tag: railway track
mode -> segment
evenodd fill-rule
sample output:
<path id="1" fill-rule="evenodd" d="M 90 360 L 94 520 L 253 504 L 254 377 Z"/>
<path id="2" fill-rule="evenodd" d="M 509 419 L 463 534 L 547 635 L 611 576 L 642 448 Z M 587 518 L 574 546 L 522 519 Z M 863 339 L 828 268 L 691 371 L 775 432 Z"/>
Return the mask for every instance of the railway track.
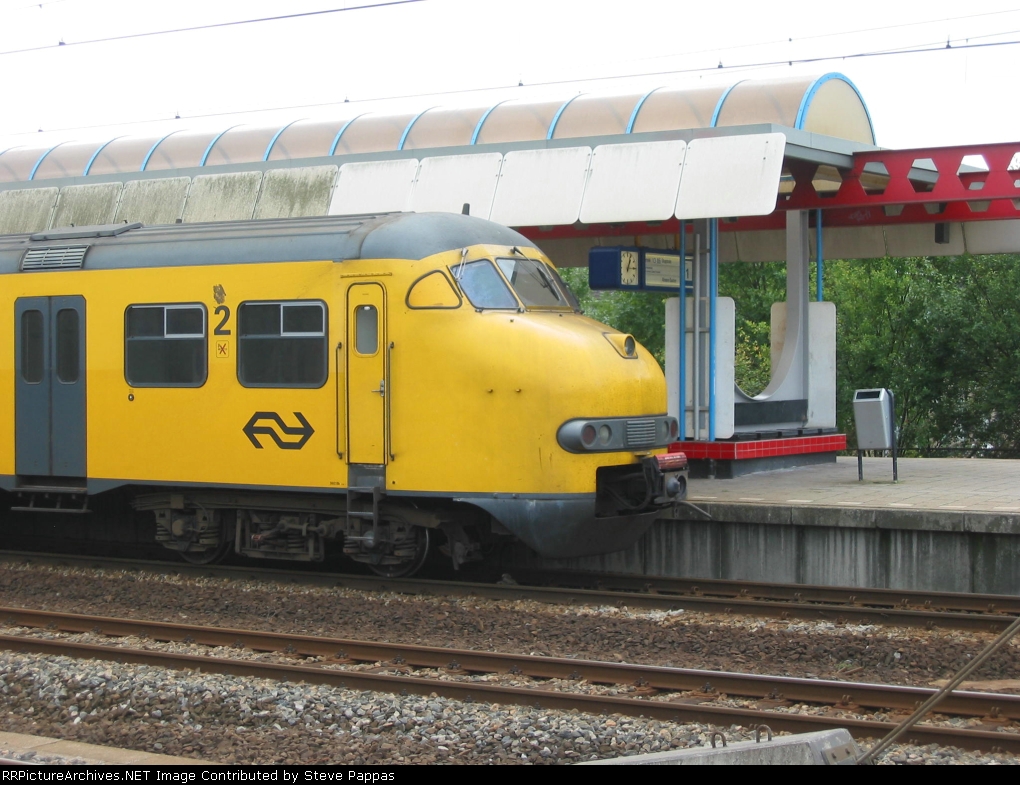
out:
<path id="1" fill-rule="evenodd" d="M 195 576 L 284 582 L 419 595 L 476 597 L 492 599 L 523 600 L 572 605 L 609 605 L 652 610 L 686 610 L 710 613 L 741 614 L 780 619 L 964 630 L 999 633 L 1020 613 L 1020 598 L 1002 595 L 980 595 L 777 584 L 731 581 L 699 580 L 589 573 L 517 571 L 518 583 L 510 584 L 418 579 L 387 579 L 374 576 L 217 565 L 189 565 L 185 563 L 2 551 L 0 561 L 30 561 L 42 564 L 129 570 L 136 569 Z"/>
<path id="2" fill-rule="evenodd" d="M 528 585 L 579 588 L 598 590 L 640 592 L 723 599 L 843 605 L 884 610 L 946 611 L 967 613 L 1020 615 L 1020 597 L 1008 595 L 932 592 L 892 589 L 881 589 L 795 584 L 781 584 L 731 580 L 682 578 L 568 571 L 518 570 L 514 577 Z"/>
<path id="3" fill-rule="evenodd" d="M 935 692 L 925 688 L 780 677 L 463 650 L 295 635 L 0 607 L 0 618 L 6 627 L 21 627 L 122 638 L 132 636 L 160 642 L 175 642 L 281 654 L 303 660 L 293 663 L 188 654 L 20 635 L 0 635 L 0 647 L 10 650 L 186 669 L 395 693 L 437 694 L 454 699 L 650 717 L 661 720 L 750 726 L 765 725 L 776 731 L 804 732 L 842 727 L 859 737 L 882 737 L 896 724 L 888 721 L 847 717 L 844 713 L 908 713 Z M 926 724 L 915 726 L 908 735 L 913 744 L 936 743 L 986 751 L 1020 752 L 1020 733 Z M 997 726 L 1020 720 L 1020 696 L 961 691 L 952 694 L 939 706 L 940 715 L 989 718 Z M 553 679 L 579 683 L 636 686 L 643 698 L 558 690 L 545 683 Z M 514 686 L 472 679 L 495 673 L 538 679 L 535 686 Z M 758 701 L 754 708 L 720 705 L 717 701 L 738 696 Z M 827 707 L 824 713 L 799 713 L 781 708 L 810 703 Z M 378 666 L 370 671 L 356 669 L 365 662 Z"/>

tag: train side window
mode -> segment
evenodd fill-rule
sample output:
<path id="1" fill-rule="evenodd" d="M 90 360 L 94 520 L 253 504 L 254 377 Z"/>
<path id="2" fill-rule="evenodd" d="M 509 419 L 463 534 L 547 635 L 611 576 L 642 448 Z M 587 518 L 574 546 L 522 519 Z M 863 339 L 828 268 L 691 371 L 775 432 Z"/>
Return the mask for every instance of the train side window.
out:
<path id="1" fill-rule="evenodd" d="M 240 383 L 247 387 L 320 387 L 326 382 L 328 363 L 325 303 L 316 301 L 286 301 L 282 302 L 243 302 L 238 309 L 238 349 L 237 372 Z"/>
<path id="2" fill-rule="evenodd" d="M 204 306 L 199 304 L 143 305 L 129 306 L 125 315 L 126 324 L 125 377 L 129 385 L 136 387 L 197 387 L 203 385 L 207 377 L 206 311 Z"/>
<path id="3" fill-rule="evenodd" d="M 460 295 L 452 285 L 444 273 L 438 270 L 434 270 L 420 277 L 411 285 L 406 298 L 406 305 L 412 309 L 455 309 L 460 307 L 462 300 Z"/>
<path id="4" fill-rule="evenodd" d="M 80 374 L 80 347 L 79 314 L 75 309 L 62 309 L 57 313 L 56 336 L 56 370 L 58 380 L 63 383 L 74 383 L 78 381 Z"/>
<path id="5" fill-rule="evenodd" d="M 22 313 L 21 336 L 21 371 L 23 380 L 27 383 L 36 384 L 42 382 L 44 371 L 44 346 L 43 313 L 38 310 L 27 310 Z"/>
<path id="6" fill-rule="evenodd" d="M 363 305 L 356 308 L 356 352 L 361 355 L 374 355 L 378 350 L 378 312 L 376 307 L 372 305 Z"/>

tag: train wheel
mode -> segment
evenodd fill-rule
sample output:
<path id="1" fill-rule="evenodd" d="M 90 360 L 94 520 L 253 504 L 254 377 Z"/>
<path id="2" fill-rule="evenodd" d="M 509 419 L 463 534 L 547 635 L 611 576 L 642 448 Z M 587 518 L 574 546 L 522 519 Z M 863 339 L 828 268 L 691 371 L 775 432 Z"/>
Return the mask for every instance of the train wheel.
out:
<path id="1" fill-rule="evenodd" d="M 201 544 L 211 546 L 200 549 L 179 551 L 182 558 L 192 564 L 201 565 L 219 563 L 231 552 L 233 543 L 228 534 L 229 528 L 225 515 L 219 519 L 219 533 L 208 532 Z"/>
<path id="2" fill-rule="evenodd" d="M 222 561 L 230 551 L 232 543 L 228 541 L 225 541 L 217 547 L 203 550 L 189 551 L 179 551 L 183 560 L 192 564 L 200 565 L 213 564 Z"/>
<path id="3" fill-rule="evenodd" d="M 430 542 L 430 530 L 423 527 L 416 527 L 416 544 L 414 556 L 397 564 L 387 564 L 369 565 L 371 570 L 382 577 L 393 578 L 409 577 L 417 572 L 424 564 L 429 554 Z"/>

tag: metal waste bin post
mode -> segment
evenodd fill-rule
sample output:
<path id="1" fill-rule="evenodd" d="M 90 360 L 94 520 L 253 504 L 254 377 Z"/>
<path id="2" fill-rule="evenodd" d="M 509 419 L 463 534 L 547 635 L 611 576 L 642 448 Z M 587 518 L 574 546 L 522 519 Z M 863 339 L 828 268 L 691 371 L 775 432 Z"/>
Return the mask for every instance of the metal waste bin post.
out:
<path id="1" fill-rule="evenodd" d="M 863 471 L 862 450 L 891 450 L 893 465 L 893 481 L 898 481 L 896 432 L 895 421 L 895 400 L 893 392 L 885 388 L 856 390 L 853 399 L 853 408 L 857 439 L 857 450 L 859 481 L 863 481 Z"/>

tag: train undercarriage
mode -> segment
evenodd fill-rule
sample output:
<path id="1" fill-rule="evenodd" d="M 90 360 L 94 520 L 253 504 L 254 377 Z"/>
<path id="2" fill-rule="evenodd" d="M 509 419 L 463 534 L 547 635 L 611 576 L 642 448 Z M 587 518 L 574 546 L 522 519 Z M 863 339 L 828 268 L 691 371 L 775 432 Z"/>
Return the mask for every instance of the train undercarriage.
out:
<path id="1" fill-rule="evenodd" d="M 419 571 L 433 549 L 448 555 L 455 569 L 481 559 L 486 548 L 508 533 L 481 511 L 468 505 L 445 504 L 419 505 L 409 501 L 393 502 L 370 490 L 345 497 L 309 498 L 270 494 L 239 494 L 210 491 L 146 494 L 133 498 L 134 509 L 155 513 L 157 542 L 193 564 L 216 563 L 232 552 L 249 558 L 300 561 L 323 561 L 327 541 L 341 542 L 344 555 L 386 577 L 404 577 Z"/>
<path id="2" fill-rule="evenodd" d="M 210 488 L 134 495 L 132 507 L 155 514 L 156 542 L 194 564 L 214 563 L 232 553 L 248 558 L 315 562 L 324 560 L 328 541 L 340 544 L 345 556 L 382 576 L 394 578 L 412 575 L 422 567 L 433 549 L 445 554 L 455 570 L 468 563 L 480 561 L 498 544 L 517 538 L 544 557 L 563 558 L 609 552 L 631 546 L 660 512 L 686 496 L 686 458 L 682 455 L 645 456 L 639 463 L 599 468 L 596 477 L 597 493 L 558 498 L 529 499 L 507 494 L 465 499 L 425 499 L 386 495 L 380 488 L 349 488 L 344 495 L 299 495 L 269 492 L 237 492 Z"/>

